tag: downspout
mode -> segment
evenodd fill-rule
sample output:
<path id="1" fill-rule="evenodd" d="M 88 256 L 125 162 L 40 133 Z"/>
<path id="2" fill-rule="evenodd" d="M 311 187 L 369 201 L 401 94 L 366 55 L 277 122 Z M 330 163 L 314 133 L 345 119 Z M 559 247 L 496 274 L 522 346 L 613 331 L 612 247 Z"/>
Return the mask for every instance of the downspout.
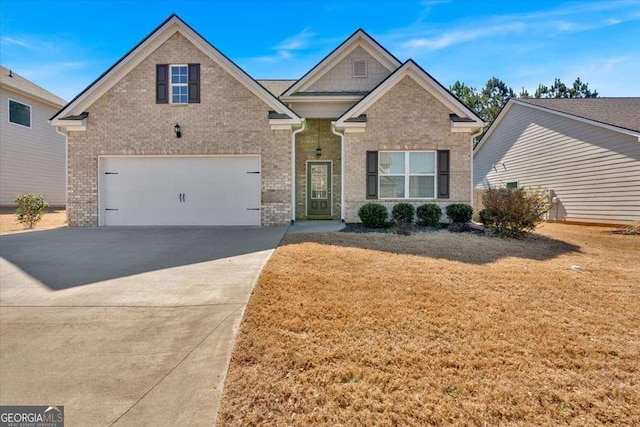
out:
<path id="1" fill-rule="evenodd" d="M 471 206 L 473 207 L 475 203 L 475 197 L 474 174 L 474 139 L 477 135 L 481 134 L 484 128 L 480 128 L 479 130 L 474 133 L 471 133 L 470 137 L 471 163 L 471 177 L 470 181 L 471 189 Z"/>
<path id="2" fill-rule="evenodd" d="M 64 136 L 65 140 L 65 217 L 67 225 L 69 224 L 68 197 L 68 132 L 62 131 L 60 127 L 57 126 L 53 129 L 60 135 Z"/>
<path id="3" fill-rule="evenodd" d="M 336 135 L 340 137 L 341 141 L 341 195 L 341 218 L 342 222 L 345 222 L 345 190 L 344 192 L 345 185 L 344 181 L 345 171 L 345 161 L 346 163 L 345 155 L 346 151 L 345 142 L 345 137 L 344 133 L 338 132 L 335 128 L 335 122 L 331 122 L 331 132 Z"/>
<path id="4" fill-rule="evenodd" d="M 292 132 L 291 143 L 291 199 L 292 203 L 291 220 L 291 224 L 295 223 L 296 213 L 296 162 L 295 147 L 296 135 L 306 130 L 306 121 L 303 117 L 302 122 L 302 127 Z"/>

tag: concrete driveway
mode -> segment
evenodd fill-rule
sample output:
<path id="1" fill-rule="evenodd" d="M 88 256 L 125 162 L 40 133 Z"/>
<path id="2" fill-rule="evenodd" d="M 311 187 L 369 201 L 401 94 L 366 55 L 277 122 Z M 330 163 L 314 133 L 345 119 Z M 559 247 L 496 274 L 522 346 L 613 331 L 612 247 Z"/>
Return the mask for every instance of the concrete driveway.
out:
<path id="1" fill-rule="evenodd" d="M 233 343 L 247 302 L 260 271 L 288 227 L 245 228 L 239 227 L 128 227 L 124 228 L 67 228 L 0 236 L 0 405 L 63 405 L 68 426 L 214 425 Z"/>

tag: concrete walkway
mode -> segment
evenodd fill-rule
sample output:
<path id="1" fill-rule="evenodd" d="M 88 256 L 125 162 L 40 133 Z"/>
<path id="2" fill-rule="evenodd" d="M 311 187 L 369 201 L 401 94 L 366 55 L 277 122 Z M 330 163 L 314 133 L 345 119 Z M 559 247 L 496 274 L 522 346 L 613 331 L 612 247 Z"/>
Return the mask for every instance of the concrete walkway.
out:
<path id="1" fill-rule="evenodd" d="M 299 220 L 290 226 L 286 234 L 303 233 L 308 233 L 331 232 L 339 231 L 345 227 L 344 223 L 340 221 L 330 220 Z"/>
<path id="2" fill-rule="evenodd" d="M 241 228 L 189 227 L 140 227 L 136 228 L 68 228 L 0 236 L 0 405 L 64 405 L 67 424 L 71 426 L 214 425 L 233 345 L 245 307 L 259 273 L 288 227 Z"/>

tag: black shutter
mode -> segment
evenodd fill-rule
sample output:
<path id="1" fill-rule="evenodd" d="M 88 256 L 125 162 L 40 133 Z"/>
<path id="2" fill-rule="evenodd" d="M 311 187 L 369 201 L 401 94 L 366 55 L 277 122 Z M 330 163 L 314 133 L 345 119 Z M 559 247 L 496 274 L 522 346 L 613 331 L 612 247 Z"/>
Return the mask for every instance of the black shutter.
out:
<path id="1" fill-rule="evenodd" d="M 366 199 L 378 199 L 378 151 L 366 151 Z"/>
<path id="2" fill-rule="evenodd" d="M 437 158 L 438 174 L 437 178 L 438 186 L 438 191 L 437 198 L 444 199 L 448 199 L 450 196 L 449 172 L 450 172 L 450 150 L 437 150 Z"/>
<path id="3" fill-rule="evenodd" d="M 168 97 L 169 77 L 169 64 L 156 64 L 156 104 L 167 104 L 169 101 Z"/>
<path id="4" fill-rule="evenodd" d="M 200 103 L 200 64 L 188 64 L 188 103 Z"/>

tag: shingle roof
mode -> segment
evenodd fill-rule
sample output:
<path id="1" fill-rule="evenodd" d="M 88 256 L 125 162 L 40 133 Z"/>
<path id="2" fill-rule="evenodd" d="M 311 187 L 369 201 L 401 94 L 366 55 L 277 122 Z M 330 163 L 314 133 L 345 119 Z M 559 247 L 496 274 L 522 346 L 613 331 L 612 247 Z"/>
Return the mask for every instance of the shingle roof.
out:
<path id="1" fill-rule="evenodd" d="M 291 117 L 285 114 L 281 113 L 277 113 L 276 111 L 272 110 L 270 110 L 268 114 L 268 118 L 271 119 L 291 119 Z"/>
<path id="2" fill-rule="evenodd" d="M 278 98 L 282 93 L 298 80 L 275 80 L 268 79 L 264 80 L 255 80 L 272 94 Z"/>
<path id="3" fill-rule="evenodd" d="M 307 92 L 297 92 L 291 95 L 293 97 L 321 96 L 359 96 L 363 97 L 370 93 L 369 91 L 309 91 Z"/>
<path id="4" fill-rule="evenodd" d="M 640 132 L 640 97 L 631 97 L 627 98 L 552 98 L 548 99 L 536 98 L 518 98 L 517 101 L 539 106 L 545 108 L 606 124 L 634 131 Z"/>
<path id="5" fill-rule="evenodd" d="M 15 72 L 10 70 L 3 66 L 0 66 L 0 85 L 42 100 L 60 107 L 66 104 L 66 101 L 43 88 L 33 83 Z"/>

